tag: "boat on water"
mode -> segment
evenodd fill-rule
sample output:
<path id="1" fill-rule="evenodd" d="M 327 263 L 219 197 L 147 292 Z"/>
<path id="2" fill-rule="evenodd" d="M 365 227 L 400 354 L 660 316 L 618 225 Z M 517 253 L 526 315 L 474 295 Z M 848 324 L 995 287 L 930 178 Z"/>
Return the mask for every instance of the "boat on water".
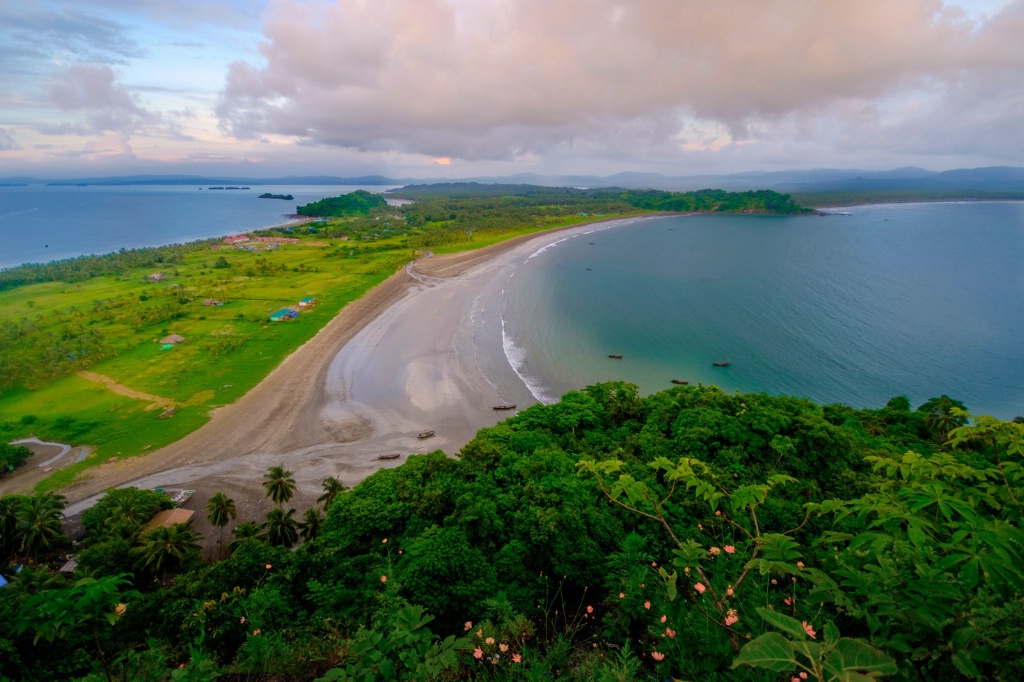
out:
<path id="1" fill-rule="evenodd" d="M 624 355 L 620 354 L 609 354 L 608 357 L 614 359 L 622 359 Z"/>
<path id="2" fill-rule="evenodd" d="M 715 361 L 711 364 L 716 367 L 726 367 L 730 366 L 731 363 L 728 361 Z"/>
<path id="3" fill-rule="evenodd" d="M 402 455 L 398 454 L 388 454 L 384 455 L 380 455 L 375 459 L 380 460 L 392 460 L 397 459 Z"/>
<path id="4" fill-rule="evenodd" d="M 435 435 L 435 430 L 426 430 L 428 431 L 420 432 L 417 436 L 418 439 L 424 439 L 429 438 Z"/>
<path id="5" fill-rule="evenodd" d="M 492 407 L 493 410 L 511 410 L 516 408 L 516 404 L 499 404 Z"/>
<path id="6" fill-rule="evenodd" d="M 673 379 L 672 378 L 671 383 L 679 385 L 687 385 L 689 384 L 689 380 L 681 379 Z"/>

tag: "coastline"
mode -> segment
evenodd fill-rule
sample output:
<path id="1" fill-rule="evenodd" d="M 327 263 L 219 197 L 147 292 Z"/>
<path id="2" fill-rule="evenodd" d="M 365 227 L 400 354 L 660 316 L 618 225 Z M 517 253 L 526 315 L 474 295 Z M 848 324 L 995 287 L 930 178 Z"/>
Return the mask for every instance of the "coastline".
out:
<path id="1" fill-rule="evenodd" d="M 305 344 L 290 355 L 259 384 L 233 404 L 214 410 L 207 425 L 152 454 L 110 461 L 83 474 L 83 479 L 62 491 L 72 503 L 65 512 L 71 516 L 108 488 L 129 484 L 147 487 L 183 487 L 197 490 L 195 505 L 220 489 L 236 499 L 240 520 L 261 516 L 266 505 L 259 482 L 266 468 L 281 463 L 294 473 L 298 486 L 295 507 L 315 504 L 323 477 L 336 476 L 350 487 L 377 470 L 401 464 L 408 455 L 442 450 L 452 456 L 481 429 L 511 415 L 490 409 L 496 404 L 516 403 L 520 409 L 537 401 L 506 358 L 501 331 L 500 297 L 510 272 L 538 249 L 576 233 L 583 234 L 604 223 L 643 220 L 648 216 L 595 221 L 517 237 L 476 250 L 428 257 L 414 261 L 346 307 Z M 436 436 L 419 441 L 418 432 L 435 429 Z M 378 456 L 394 454 L 400 458 L 379 461 Z"/>

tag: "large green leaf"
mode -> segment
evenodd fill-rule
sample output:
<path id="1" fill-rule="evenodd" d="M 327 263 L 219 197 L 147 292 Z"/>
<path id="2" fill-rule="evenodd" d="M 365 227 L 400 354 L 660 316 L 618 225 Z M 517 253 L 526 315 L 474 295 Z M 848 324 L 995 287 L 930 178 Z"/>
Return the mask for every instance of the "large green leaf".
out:
<path id="1" fill-rule="evenodd" d="M 790 642 L 779 633 L 771 632 L 760 636 L 744 645 L 730 667 L 734 669 L 741 665 L 747 665 L 758 668 L 766 668 L 778 672 L 791 670 L 796 666 L 796 662 L 794 650 Z"/>
<path id="2" fill-rule="evenodd" d="M 797 639 L 806 640 L 808 636 L 801 622 L 795 619 L 772 610 L 762 608 L 758 608 L 757 613 L 766 621 L 775 628 Z"/>
<path id="3" fill-rule="evenodd" d="M 841 638 L 838 642 L 835 650 L 828 655 L 825 662 L 825 670 L 831 678 L 841 682 L 852 682 L 865 679 L 874 679 L 878 676 L 894 674 L 898 671 L 895 661 L 870 645 L 863 640 L 848 638 Z"/>

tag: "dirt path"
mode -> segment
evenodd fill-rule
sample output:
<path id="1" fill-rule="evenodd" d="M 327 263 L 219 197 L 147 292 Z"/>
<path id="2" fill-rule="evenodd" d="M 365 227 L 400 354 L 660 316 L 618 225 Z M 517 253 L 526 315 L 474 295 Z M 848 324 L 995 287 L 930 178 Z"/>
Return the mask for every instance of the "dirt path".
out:
<path id="1" fill-rule="evenodd" d="M 105 375 L 83 370 L 79 370 L 76 374 L 89 381 L 101 384 L 116 394 L 150 403 L 145 409 L 150 410 L 161 408 L 165 409 L 178 405 L 174 400 L 138 391 L 130 388 Z"/>

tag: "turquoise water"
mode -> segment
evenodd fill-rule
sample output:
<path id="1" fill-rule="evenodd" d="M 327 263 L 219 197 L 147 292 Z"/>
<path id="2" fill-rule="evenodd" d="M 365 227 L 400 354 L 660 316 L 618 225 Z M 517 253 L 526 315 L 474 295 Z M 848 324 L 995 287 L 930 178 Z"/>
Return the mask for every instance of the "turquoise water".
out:
<path id="1" fill-rule="evenodd" d="M 31 262 L 45 262 L 84 255 L 109 253 L 118 250 L 185 242 L 284 224 L 299 205 L 360 189 L 381 193 L 386 187 L 253 185 L 249 190 L 212 190 L 190 186 L 0 187 L 0 269 Z M 294 201 L 257 199 L 264 192 L 293 195 Z"/>
<path id="2" fill-rule="evenodd" d="M 646 394 L 669 387 L 672 378 L 719 385 L 724 389 L 785 394 L 860 407 L 882 407 L 891 396 L 907 395 L 914 406 L 944 393 L 965 402 L 970 410 L 1007 419 L 1024 413 L 1024 202 L 880 205 L 843 209 L 851 214 L 822 217 L 699 216 L 653 219 L 570 238 L 526 261 L 508 284 L 504 306 L 507 341 L 538 398 L 550 401 L 563 393 L 601 380 L 622 379 L 637 383 Z M 730 361 L 728 368 L 712 367 L 713 361 Z M 625 355 L 620 361 L 606 357 L 614 353 Z"/>

